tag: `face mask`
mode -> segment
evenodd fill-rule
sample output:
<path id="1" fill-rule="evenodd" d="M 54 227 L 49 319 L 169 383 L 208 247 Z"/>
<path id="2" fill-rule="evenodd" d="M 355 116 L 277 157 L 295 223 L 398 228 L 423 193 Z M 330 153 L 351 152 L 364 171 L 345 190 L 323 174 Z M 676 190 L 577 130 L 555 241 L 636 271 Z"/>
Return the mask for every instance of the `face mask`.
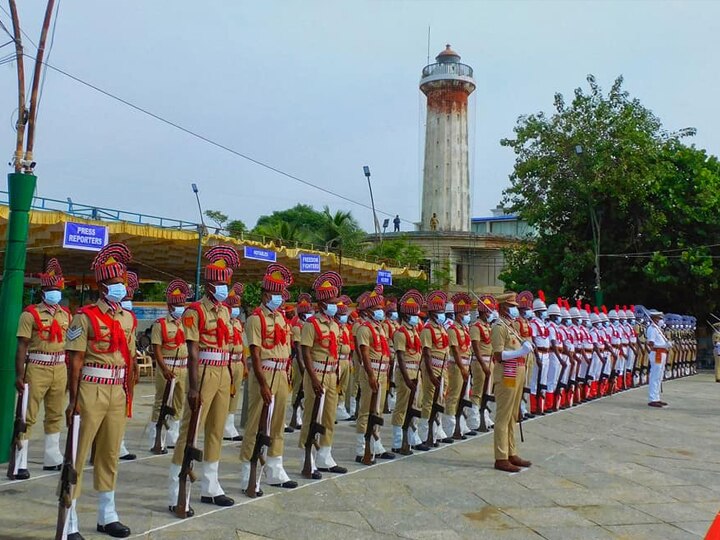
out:
<path id="1" fill-rule="evenodd" d="M 437 315 L 437 319 L 438 323 L 443 324 L 446 320 L 446 316 L 444 313 L 440 313 Z"/>
<path id="2" fill-rule="evenodd" d="M 508 314 L 511 319 L 517 319 L 519 316 L 519 311 L 518 307 L 514 306 L 510 306 L 508 310 Z"/>
<path id="3" fill-rule="evenodd" d="M 314 313 L 312 312 L 308 312 L 310 313 L 307 313 L 302 316 L 306 321 L 310 319 L 310 318 L 314 316 Z"/>
<path id="4" fill-rule="evenodd" d="M 121 303 L 121 307 L 126 310 L 128 311 L 132 311 L 133 308 L 133 304 L 131 300 L 123 300 Z"/>
<path id="5" fill-rule="evenodd" d="M 395 321 L 398 319 L 398 312 L 396 311 L 392 311 L 390 315 L 390 320 Z"/>
<path id="6" fill-rule="evenodd" d="M 337 304 L 327 304 L 324 310 L 324 312 L 327 316 L 331 318 L 334 317 L 337 312 Z"/>
<path id="7" fill-rule="evenodd" d="M 342 324 L 346 324 L 348 320 L 348 315 L 340 315 L 339 318 L 340 323 Z"/>
<path id="8" fill-rule="evenodd" d="M 565 323 L 566 326 L 570 326 L 572 325 L 572 321 L 569 319 L 565 319 L 564 323 Z"/>
<path id="9" fill-rule="evenodd" d="M 610 327 L 610 322 L 608 321 L 604 321 L 603 323 L 605 327 Z"/>
<path id="10" fill-rule="evenodd" d="M 218 302 L 222 302 L 227 299 L 228 295 L 228 287 L 224 283 L 220 285 L 216 285 L 212 288 L 214 288 L 213 296 Z"/>
<path id="11" fill-rule="evenodd" d="M 126 286 L 122 283 L 113 284 L 107 285 L 107 292 L 105 293 L 105 297 L 108 301 L 113 303 L 117 303 L 121 302 L 123 298 L 127 297 L 127 291 Z"/>
<path id="12" fill-rule="evenodd" d="M 230 312 L 232 318 L 236 318 L 239 316 L 240 312 L 240 311 L 239 307 L 232 307 Z"/>
<path id="13" fill-rule="evenodd" d="M 373 316 L 374 320 L 380 322 L 384 320 L 385 319 L 385 315 L 383 310 L 379 309 L 373 311 Z"/>
<path id="14" fill-rule="evenodd" d="M 526 319 L 530 319 L 533 318 L 533 314 L 532 310 L 525 310 L 524 315 L 524 316 Z"/>
<path id="15" fill-rule="evenodd" d="M 542 311 L 540 314 L 540 319 L 543 320 L 543 321 L 548 319 L 548 315 L 547 311 Z"/>
<path id="16" fill-rule="evenodd" d="M 60 290 L 50 290 L 43 293 L 43 298 L 46 303 L 51 306 L 57 305 L 60 301 L 62 297 L 62 294 Z"/>
<path id="17" fill-rule="evenodd" d="M 498 314 L 496 311 L 492 311 L 488 316 L 488 323 L 491 323 L 498 319 Z"/>
<path id="18" fill-rule="evenodd" d="M 279 308 L 282 304 L 282 296 L 280 295 L 273 294 L 272 296 L 271 294 L 271 298 L 266 304 L 266 306 L 269 310 L 274 311 Z"/>
<path id="19" fill-rule="evenodd" d="M 462 316 L 462 323 L 466 325 L 470 323 L 470 315 L 467 314 Z"/>
<path id="20" fill-rule="evenodd" d="M 592 326 L 591 322 L 589 320 L 585 320 L 584 323 L 586 327 L 591 328 Z"/>
<path id="21" fill-rule="evenodd" d="M 412 326 L 417 326 L 419 322 L 419 317 L 416 315 L 411 315 L 409 318 L 409 324 Z"/>
<path id="22" fill-rule="evenodd" d="M 172 315 L 176 318 L 180 318 L 184 312 L 185 308 L 180 306 L 175 306 L 172 311 Z"/>

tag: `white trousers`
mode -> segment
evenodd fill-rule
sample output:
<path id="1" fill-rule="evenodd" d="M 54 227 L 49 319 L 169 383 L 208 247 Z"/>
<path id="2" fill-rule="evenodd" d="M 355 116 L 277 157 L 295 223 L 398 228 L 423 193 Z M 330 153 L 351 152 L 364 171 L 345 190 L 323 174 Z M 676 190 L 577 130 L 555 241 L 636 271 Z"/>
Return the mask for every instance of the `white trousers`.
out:
<path id="1" fill-rule="evenodd" d="M 657 352 L 651 351 L 649 358 L 649 363 L 650 369 L 648 390 L 649 396 L 649 402 L 653 402 L 660 401 L 661 384 L 663 379 L 663 375 L 665 370 L 665 364 L 667 357 L 667 353 L 661 353 L 661 363 L 656 363 L 655 361 Z"/>

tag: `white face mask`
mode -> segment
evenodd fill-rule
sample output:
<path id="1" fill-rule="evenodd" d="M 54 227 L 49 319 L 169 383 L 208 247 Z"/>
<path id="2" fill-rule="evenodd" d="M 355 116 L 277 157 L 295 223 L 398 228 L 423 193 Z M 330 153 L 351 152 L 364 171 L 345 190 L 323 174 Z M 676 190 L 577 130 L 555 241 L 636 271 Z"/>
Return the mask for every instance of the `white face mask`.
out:
<path id="1" fill-rule="evenodd" d="M 239 316 L 240 312 L 240 311 L 239 307 L 232 307 L 230 311 L 230 312 L 232 318 L 236 318 Z"/>
<path id="2" fill-rule="evenodd" d="M 334 317 L 337 312 L 337 304 L 331 303 L 332 304 L 327 304 L 324 310 L 324 312 L 327 316 L 331 318 Z"/>
<path id="3" fill-rule="evenodd" d="M 409 318 L 409 324 L 412 326 L 417 326 L 419 322 L 419 317 L 416 315 L 411 315 Z"/>
<path id="4" fill-rule="evenodd" d="M 176 318 L 180 318 L 184 312 L 185 308 L 181 306 L 174 306 L 172 310 L 172 315 Z"/>
<path id="5" fill-rule="evenodd" d="M 397 320 L 399 316 L 397 311 L 392 311 L 390 314 L 390 320 L 395 321 Z"/>
<path id="6" fill-rule="evenodd" d="M 266 307 L 271 311 L 274 311 L 279 308 L 282 304 L 283 300 L 282 299 L 282 295 L 276 294 L 272 294 L 270 300 L 266 303 Z"/>
<path id="7" fill-rule="evenodd" d="M 380 322 L 384 320 L 385 319 L 385 315 L 383 310 L 381 309 L 377 309 L 373 311 L 373 316 L 374 320 Z"/>
<path id="8" fill-rule="evenodd" d="M 542 311 L 540 314 L 540 319 L 544 321 L 548 319 L 548 315 L 547 311 Z"/>
<path id="9" fill-rule="evenodd" d="M 443 324 L 446 320 L 446 316 L 444 313 L 441 313 L 437 314 L 437 321 L 439 324 Z"/>
<path id="10" fill-rule="evenodd" d="M 488 323 L 491 323 L 498 319 L 498 312 L 493 310 L 488 316 Z"/>
<path id="11" fill-rule="evenodd" d="M 213 296 L 218 302 L 223 302 L 228 296 L 228 286 L 224 284 L 216 285 L 212 288 L 214 289 Z"/>
<path id="12" fill-rule="evenodd" d="M 62 292 L 59 290 L 49 290 L 43 292 L 43 298 L 45 303 L 51 306 L 57 305 L 62 298 Z"/>
<path id="13" fill-rule="evenodd" d="M 466 314 L 462 316 L 462 323 L 466 325 L 470 323 L 471 318 L 469 314 Z"/>
<path id="14" fill-rule="evenodd" d="M 533 311 L 531 310 L 525 310 L 524 313 L 524 317 L 527 319 L 532 319 L 533 317 Z"/>
<path id="15" fill-rule="evenodd" d="M 339 316 L 339 322 L 342 324 L 346 324 L 348 321 L 348 315 L 346 314 Z"/>
<path id="16" fill-rule="evenodd" d="M 120 302 L 123 309 L 128 311 L 132 311 L 133 307 L 133 304 L 131 300 L 124 300 Z"/>

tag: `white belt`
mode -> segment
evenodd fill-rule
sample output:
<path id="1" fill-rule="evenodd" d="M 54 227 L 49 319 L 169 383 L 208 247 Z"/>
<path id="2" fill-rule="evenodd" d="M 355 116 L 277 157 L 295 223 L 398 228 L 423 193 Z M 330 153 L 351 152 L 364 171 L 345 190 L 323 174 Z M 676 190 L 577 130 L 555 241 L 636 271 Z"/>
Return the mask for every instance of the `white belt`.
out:
<path id="1" fill-rule="evenodd" d="M 345 354 L 340 354 L 339 356 L 339 360 L 345 360 L 349 358 L 349 355 Z"/>
<path id="2" fill-rule="evenodd" d="M 111 379 L 120 380 L 124 378 L 125 374 L 125 368 L 121 367 L 113 368 L 114 367 L 103 368 L 88 366 L 82 366 L 82 375 L 88 377 L 93 377 L 101 379 Z"/>
<path id="3" fill-rule="evenodd" d="M 287 367 L 285 362 L 280 362 L 272 360 L 262 360 L 261 365 L 261 369 L 267 371 L 279 370 L 283 370 Z"/>
<path id="4" fill-rule="evenodd" d="M 165 365 L 169 367 L 186 367 L 187 363 L 187 358 L 163 358 Z"/>
<path id="5" fill-rule="evenodd" d="M 337 367 L 337 363 L 328 362 L 327 364 L 323 362 L 319 362 L 313 361 L 313 367 L 316 372 L 324 373 L 328 373 L 336 371 Z"/>
<path id="6" fill-rule="evenodd" d="M 433 367 L 441 368 L 441 369 L 445 366 L 445 361 L 441 359 L 436 358 L 432 357 L 434 358 L 431 358 L 431 363 Z"/>
<path id="7" fill-rule="evenodd" d="M 471 361 L 471 357 L 461 357 L 461 365 L 466 366 L 470 365 Z M 453 359 L 452 357 L 448 359 L 448 363 L 456 363 L 454 357 Z"/>
<path id="8" fill-rule="evenodd" d="M 222 361 L 227 359 L 225 352 L 221 351 L 216 351 L 200 350 L 198 357 L 200 361 Z"/>
<path id="9" fill-rule="evenodd" d="M 243 354 L 239 353 L 236 353 L 231 355 L 231 361 L 234 363 L 238 363 L 243 361 Z"/>
<path id="10" fill-rule="evenodd" d="M 31 362 L 40 362 L 46 364 L 59 364 L 65 362 L 65 352 L 50 353 L 30 352 L 28 355 L 28 360 Z"/>
<path id="11" fill-rule="evenodd" d="M 388 366 L 389 368 L 389 363 L 381 362 L 380 363 L 376 362 L 371 362 L 371 366 L 372 370 L 376 371 L 380 370 L 384 371 Z"/>

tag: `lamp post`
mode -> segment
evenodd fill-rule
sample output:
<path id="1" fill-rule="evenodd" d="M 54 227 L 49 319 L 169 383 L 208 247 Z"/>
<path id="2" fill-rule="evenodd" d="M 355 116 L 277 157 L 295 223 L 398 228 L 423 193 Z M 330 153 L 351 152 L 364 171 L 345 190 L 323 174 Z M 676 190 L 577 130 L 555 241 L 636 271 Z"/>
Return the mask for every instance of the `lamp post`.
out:
<path id="1" fill-rule="evenodd" d="M 370 195 L 372 211 L 373 212 L 374 226 L 375 234 L 379 236 L 380 234 L 380 228 L 375 209 L 373 193 L 370 179 L 371 175 L 370 170 L 368 165 L 363 166 L 363 171 L 366 178 L 367 178 Z"/>
<path id="2" fill-rule="evenodd" d="M 200 216 L 201 224 L 199 224 L 197 228 L 198 236 L 198 246 L 196 266 L 196 273 L 194 297 L 195 301 L 198 301 L 200 297 L 200 281 L 201 273 L 202 251 L 202 240 L 205 228 L 203 213 L 199 196 L 199 191 L 196 184 L 192 182 L 191 186 L 196 198 Z"/>
<path id="3" fill-rule="evenodd" d="M 592 199 L 589 198 L 588 202 L 592 233 L 593 237 L 594 264 L 595 280 L 595 304 L 600 307 L 603 303 L 603 294 L 601 284 L 600 257 L 600 221 L 593 205 Z M 577 144 L 574 149 L 578 158 L 582 158 L 584 150 L 581 144 Z"/>

